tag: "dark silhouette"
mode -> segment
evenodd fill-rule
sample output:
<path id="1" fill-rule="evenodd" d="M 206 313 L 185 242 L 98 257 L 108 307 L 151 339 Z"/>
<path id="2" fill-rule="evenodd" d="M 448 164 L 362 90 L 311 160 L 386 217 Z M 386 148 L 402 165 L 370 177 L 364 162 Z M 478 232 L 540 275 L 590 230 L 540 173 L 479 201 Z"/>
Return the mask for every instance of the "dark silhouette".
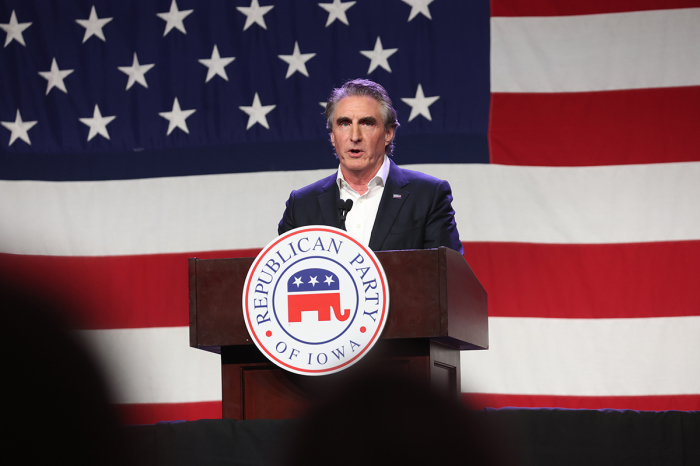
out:
<path id="1" fill-rule="evenodd" d="M 367 372 L 355 380 L 338 387 L 333 396 L 320 402 L 303 421 L 285 462 L 291 465 L 332 465 L 445 464 L 497 465 L 511 463 L 503 461 L 502 443 L 497 440 L 485 417 L 468 410 L 453 396 L 449 397 L 432 391 L 428 386 L 396 373 L 388 373 L 385 369 Z"/>
<path id="2" fill-rule="evenodd" d="M 123 464 L 123 446 L 120 440 L 121 430 L 110 405 L 107 388 L 97 367 L 62 316 L 66 315 L 55 304 L 38 298 L 27 292 L 21 292 L 0 284 L 0 314 L 4 322 L 3 380 L 4 421 L 9 432 L 3 435 L 3 459 L 6 464 L 53 464 L 96 465 Z"/>

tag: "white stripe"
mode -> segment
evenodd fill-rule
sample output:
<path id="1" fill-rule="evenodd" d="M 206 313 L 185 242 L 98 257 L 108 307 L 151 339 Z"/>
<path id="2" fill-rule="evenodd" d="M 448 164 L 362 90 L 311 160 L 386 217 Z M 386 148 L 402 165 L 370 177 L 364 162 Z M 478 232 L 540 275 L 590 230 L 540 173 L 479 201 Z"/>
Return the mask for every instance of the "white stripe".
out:
<path id="1" fill-rule="evenodd" d="M 571 319 L 507 318 L 489 318 L 490 350 L 461 352 L 462 391 L 482 393 L 578 396 L 630 396 L 700 394 L 700 317 L 687 317 L 632 319 Z"/>
<path id="2" fill-rule="evenodd" d="M 700 8 L 575 16 L 533 17 L 491 17 L 491 92 L 574 92 L 700 85 Z"/>
<path id="3" fill-rule="evenodd" d="M 219 355 L 189 347 L 189 329 L 185 327 L 164 328 L 95 330 L 85 330 L 76 332 L 85 339 L 92 350 L 96 359 L 100 362 L 110 385 L 114 402 L 122 404 L 141 403 L 179 403 L 221 400 L 221 364 Z"/>
<path id="4" fill-rule="evenodd" d="M 576 319 L 490 318 L 490 350 L 462 352 L 462 389 L 466 392 L 584 396 L 618 396 L 696 394 L 700 392 L 700 343 L 696 336 L 700 334 L 700 317 L 679 317 L 673 318 L 580 320 Z M 184 327 L 172 328 L 128 329 L 79 331 L 102 362 L 117 403 L 166 403 L 212 401 L 221 399 L 220 359 L 218 355 L 188 347 L 188 329 Z"/>
<path id="5" fill-rule="evenodd" d="M 312 182 L 331 172 L 327 170 L 201 176 L 120 181 L 76 182 L 0 181 L 0 252 L 23 254 L 80 256 L 128 255 L 238 249 L 262 247 L 276 236 L 276 228 L 290 191 Z M 457 222 L 462 240 L 547 243 L 614 243 L 689 240 L 700 240 L 700 162 L 590 167 L 528 167 L 489 165 L 418 165 L 410 167 L 450 181 L 454 193 Z"/>
<path id="6" fill-rule="evenodd" d="M 700 239 L 700 181 L 700 162 L 588 167 L 531 167 L 484 165 L 419 165 L 411 167 L 450 181 L 453 188 L 454 205 L 460 238 L 464 241 L 526 242 L 535 243 L 587 243 L 594 244 L 693 240 Z"/>
<path id="7" fill-rule="evenodd" d="M 109 181 L 76 182 L 0 181 L 0 252 L 24 254 L 84 256 L 149 254 L 238 249 L 261 247 L 277 236 L 277 225 L 282 215 L 285 203 L 292 189 L 301 187 L 329 174 L 333 170 L 293 171 Z"/>

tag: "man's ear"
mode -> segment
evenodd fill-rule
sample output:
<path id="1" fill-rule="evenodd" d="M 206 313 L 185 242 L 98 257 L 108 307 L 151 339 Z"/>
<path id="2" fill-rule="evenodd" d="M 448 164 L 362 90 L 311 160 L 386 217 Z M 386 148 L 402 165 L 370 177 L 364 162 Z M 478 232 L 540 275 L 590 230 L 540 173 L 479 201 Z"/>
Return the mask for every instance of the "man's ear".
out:
<path id="1" fill-rule="evenodd" d="M 330 134 L 330 139 L 332 144 L 335 145 L 334 135 L 332 131 Z"/>
<path id="2" fill-rule="evenodd" d="M 390 128 L 385 131 L 385 146 L 389 145 L 393 139 L 394 133 L 394 128 Z"/>

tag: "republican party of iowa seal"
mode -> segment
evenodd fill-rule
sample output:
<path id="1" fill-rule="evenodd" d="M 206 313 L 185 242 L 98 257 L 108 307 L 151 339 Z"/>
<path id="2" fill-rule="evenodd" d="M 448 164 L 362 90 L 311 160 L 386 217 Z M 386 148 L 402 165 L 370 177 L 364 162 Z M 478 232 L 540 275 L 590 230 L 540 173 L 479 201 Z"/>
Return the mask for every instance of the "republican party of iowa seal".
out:
<path id="1" fill-rule="evenodd" d="M 389 304 L 388 284 L 383 268 L 372 251 L 342 230 L 325 226 L 309 226 L 290 231 L 274 240 L 263 249 L 251 266 L 243 289 L 243 310 L 245 323 L 254 342 L 264 355 L 277 365 L 291 372 L 306 375 L 323 375 L 338 372 L 354 364 L 367 353 L 379 338 L 387 319 Z"/>

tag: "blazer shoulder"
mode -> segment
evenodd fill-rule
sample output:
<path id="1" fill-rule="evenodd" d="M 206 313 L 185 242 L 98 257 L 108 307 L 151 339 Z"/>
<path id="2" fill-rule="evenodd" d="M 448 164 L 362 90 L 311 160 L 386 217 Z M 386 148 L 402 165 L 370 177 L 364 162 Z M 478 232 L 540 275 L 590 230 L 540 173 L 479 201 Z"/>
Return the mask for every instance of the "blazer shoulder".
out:
<path id="1" fill-rule="evenodd" d="M 392 162 L 392 166 L 388 176 L 393 179 L 394 182 L 400 186 L 404 186 L 410 183 L 411 184 L 416 187 L 434 187 L 443 183 L 447 183 L 446 181 L 424 173 L 418 171 L 402 168 L 399 167 Z"/>
<path id="2" fill-rule="evenodd" d="M 337 172 L 335 172 L 327 177 L 321 179 L 317 181 L 299 189 L 292 191 L 295 198 L 310 196 L 317 196 L 321 194 L 331 188 L 336 181 L 337 176 Z"/>

